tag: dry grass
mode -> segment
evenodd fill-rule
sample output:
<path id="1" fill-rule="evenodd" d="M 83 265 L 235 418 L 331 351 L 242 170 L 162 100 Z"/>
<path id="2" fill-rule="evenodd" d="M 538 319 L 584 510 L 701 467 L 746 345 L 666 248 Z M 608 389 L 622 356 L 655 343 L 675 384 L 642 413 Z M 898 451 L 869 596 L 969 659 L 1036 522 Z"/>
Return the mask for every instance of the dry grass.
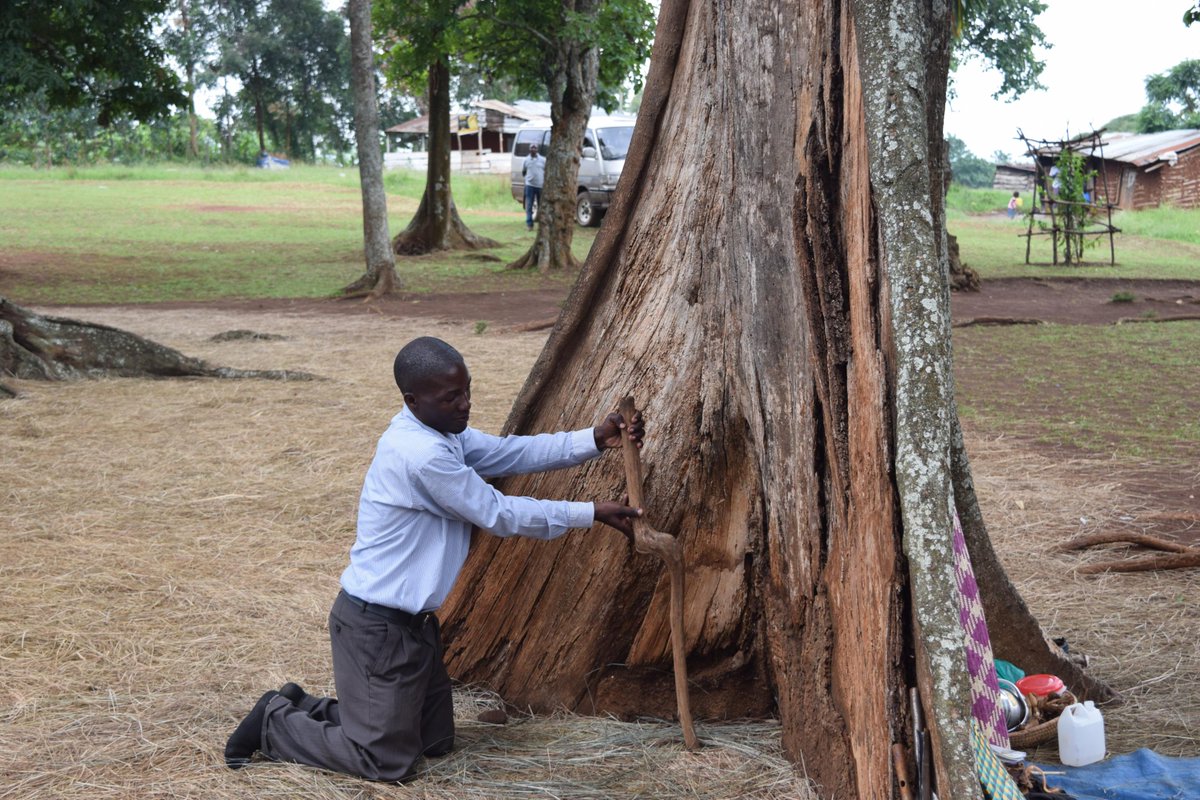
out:
<path id="1" fill-rule="evenodd" d="M 67 384 L 21 383 L 25 398 L 0 404 L 0 459 L 5 473 L 0 508 L 0 798 L 222 798 L 809 797 L 804 780 L 780 756 L 777 727 L 769 723 L 699 726 L 708 747 L 695 755 L 681 750 L 674 725 L 554 716 L 515 720 L 503 728 L 476 723 L 475 713 L 499 701 L 478 690 L 458 692 L 459 750 L 431 764 L 424 779 L 403 787 L 383 786 L 284 764 L 228 772 L 219 758 L 227 734 L 263 690 L 295 679 L 316 693 L 332 691 L 325 620 L 350 545 L 358 490 L 376 440 L 397 406 L 388 366 L 397 346 L 420 332 L 438 334 L 461 348 L 473 370 L 477 426 L 497 430 L 546 334 L 473 334 L 471 327 L 341 316 L 90 309 L 77 315 L 126 328 L 222 364 L 240 367 L 303 369 L 329 377 L 317 383 L 113 380 Z M 1007 563 L 1048 629 L 1095 656 L 1095 670 L 1125 693 L 1128 703 L 1107 713 L 1111 751 L 1147 746 L 1169 754 L 1197 755 L 1200 715 L 1193 692 L 1200 676 L 1197 577 L 1191 572 L 1084 578 L 1070 574 L 1074 564 L 1103 554 L 1054 554 L 1051 547 L 1073 534 L 1140 512 L 1115 483 L 1090 480 L 1096 465 L 1048 463 L 1005 441 L 972 441 L 982 501 Z M 284 341 L 208 342 L 212 335 L 238 327 L 287 335 Z"/>

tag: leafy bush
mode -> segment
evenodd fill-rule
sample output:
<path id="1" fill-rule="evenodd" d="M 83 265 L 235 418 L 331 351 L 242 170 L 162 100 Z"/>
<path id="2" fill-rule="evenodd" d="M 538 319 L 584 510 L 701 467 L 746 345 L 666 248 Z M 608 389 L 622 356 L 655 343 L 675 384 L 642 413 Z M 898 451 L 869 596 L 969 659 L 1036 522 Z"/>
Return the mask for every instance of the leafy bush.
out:
<path id="1" fill-rule="evenodd" d="M 986 160 L 975 155 L 969 151 L 963 141 L 951 135 L 947 137 L 949 148 L 949 158 L 953 182 L 973 188 L 980 188 L 991 187 L 995 173 L 995 165 Z"/>

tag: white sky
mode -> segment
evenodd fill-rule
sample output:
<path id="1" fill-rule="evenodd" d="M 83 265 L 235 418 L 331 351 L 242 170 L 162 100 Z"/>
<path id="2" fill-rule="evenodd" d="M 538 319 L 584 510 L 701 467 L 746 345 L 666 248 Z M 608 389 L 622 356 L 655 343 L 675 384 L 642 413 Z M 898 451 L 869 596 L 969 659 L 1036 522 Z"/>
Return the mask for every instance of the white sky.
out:
<path id="1" fill-rule="evenodd" d="M 1047 64 L 1040 80 L 1048 89 L 1028 92 L 1018 100 L 1007 104 L 991 97 L 1002 82 L 997 72 L 986 72 L 974 61 L 961 65 L 952 78 L 958 96 L 946 105 L 945 132 L 962 139 L 973 154 L 989 160 L 998 149 L 1021 161 L 1024 151 L 1015 134 L 1019 126 L 1028 137 L 1057 140 L 1069 131 L 1072 135 L 1101 127 L 1115 117 L 1138 111 L 1146 102 L 1144 84 L 1147 75 L 1162 72 L 1187 59 L 1200 59 L 1200 22 L 1186 28 L 1181 19 L 1192 0 L 1045 0 L 1047 8 L 1037 19 L 1052 48 L 1040 54 Z"/>

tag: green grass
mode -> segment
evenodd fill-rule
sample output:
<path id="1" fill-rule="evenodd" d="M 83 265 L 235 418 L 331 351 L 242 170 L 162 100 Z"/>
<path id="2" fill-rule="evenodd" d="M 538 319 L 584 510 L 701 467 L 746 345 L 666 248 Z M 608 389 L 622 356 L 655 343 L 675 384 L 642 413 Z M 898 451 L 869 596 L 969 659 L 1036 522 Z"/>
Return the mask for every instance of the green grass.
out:
<path id="1" fill-rule="evenodd" d="M 1142 237 L 1168 240 L 1190 244 L 1200 245 L 1200 209 L 1182 209 L 1171 207 L 1162 207 L 1134 212 L 1122 212 L 1118 217 L 1115 224 L 1128 234 Z"/>
<path id="2" fill-rule="evenodd" d="M 1017 326 L 1001 328 L 964 328 L 954 330 L 955 369 L 961 417 L 989 431 L 1026 434 L 1047 443 L 1118 456 L 1194 463 L 1200 427 L 1194 398 L 1200 397 L 1200 370 L 1196 366 L 1200 347 L 1200 321 L 1115 325 L 1111 326 Z M 997 392 L 997 375 L 1009 376 L 1006 389 Z"/>
<path id="3" fill-rule="evenodd" d="M 972 189 L 952 183 L 947 194 L 946 205 L 947 217 L 956 219 L 968 215 L 985 214 L 1005 211 L 1011 195 L 1010 191 L 990 189 Z M 1026 203 L 1031 199 L 1026 191 L 1023 195 Z"/>
<path id="4" fill-rule="evenodd" d="M 1025 264 L 1027 218 L 1008 219 L 1004 211 L 1010 193 L 996 190 L 968 189 L 952 185 L 947 198 L 947 228 L 958 238 L 962 260 L 985 279 L 1005 277 L 1062 277 L 1179 279 L 1200 280 L 1200 209 L 1186 210 L 1167 208 L 1114 214 L 1114 224 L 1123 231 L 1115 237 L 1116 265 L 1111 266 L 1108 237 L 1092 240 L 1096 243 L 1085 251 L 1085 264 L 1052 266 L 1053 252 L 1051 236 L 1034 236 L 1029 264 Z M 1027 209 L 1032 197 L 1023 192 Z"/>
<path id="5" fill-rule="evenodd" d="M 363 273 L 361 203 L 356 170 L 331 167 L 302 167 L 286 170 L 212 169 L 164 166 L 69 168 L 47 171 L 0 169 L 0 294 L 29 304 L 135 302 L 234 298 L 319 297 L 331 295 Z M 533 239 L 525 230 L 522 210 L 510 196 L 506 176 L 454 176 L 455 199 L 467 224 L 477 233 L 496 239 L 501 246 L 482 254 L 455 252 L 397 259 L 397 267 L 408 291 L 480 291 L 502 287 L 515 289 L 547 284 L 541 276 L 506 272 L 503 266 L 521 255 Z M 387 174 L 390 231 L 402 231 L 415 211 L 425 184 L 423 175 L 398 171 Z M 576 229 L 573 248 L 582 260 L 596 235 L 594 229 Z M 551 283 L 566 284 L 574 275 L 549 277 Z"/>

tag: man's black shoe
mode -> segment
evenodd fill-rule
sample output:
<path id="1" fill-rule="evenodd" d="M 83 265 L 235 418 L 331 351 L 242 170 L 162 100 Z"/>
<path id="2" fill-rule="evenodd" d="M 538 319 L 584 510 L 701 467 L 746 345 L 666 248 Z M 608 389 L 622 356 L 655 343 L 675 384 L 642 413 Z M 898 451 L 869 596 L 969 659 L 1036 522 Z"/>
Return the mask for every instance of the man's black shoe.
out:
<path id="1" fill-rule="evenodd" d="M 299 705 L 302 701 L 310 696 L 301 686 L 293 682 L 288 682 L 278 689 L 279 694 L 287 698 L 293 705 Z"/>
<path id="2" fill-rule="evenodd" d="M 228 740 L 225 748 L 224 755 L 227 766 L 232 769 L 238 769 L 248 764 L 252 755 L 260 749 L 263 727 L 267 706 L 273 698 L 281 694 L 276 691 L 269 691 L 261 696 L 247 716 L 242 720 Z"/>

